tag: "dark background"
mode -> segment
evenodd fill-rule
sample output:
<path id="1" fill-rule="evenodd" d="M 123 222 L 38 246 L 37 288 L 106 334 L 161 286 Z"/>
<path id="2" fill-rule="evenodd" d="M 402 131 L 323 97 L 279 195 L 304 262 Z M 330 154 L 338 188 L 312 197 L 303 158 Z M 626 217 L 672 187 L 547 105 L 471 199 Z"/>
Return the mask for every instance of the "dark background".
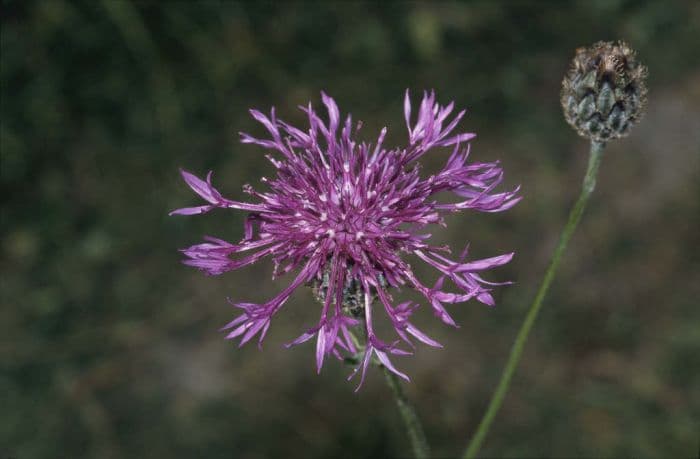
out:
<path id="1" fill-rule="evenodd" d="M 269 262 L 213 279 L 180 264 L 176 249 L 197 242 L 207 233 L 235 241 L 241 237 L 243 213 L 218 211 L 201 217 L 167 217 L 168 210 L 200 203 L 179 178 L 178 166 L 201 174 L 212 168 L 223 195 L 241 199 L 241 185 L 273 172 L 259 147 L 238 144 L 238 130 L 262 134 L 246 109 L 276 106 L 281 117 L 303 125 L 297 106 L 310 100 L 320 106 L 320 89 L 336 97 L 342 111 L 365 121 L 364 140 L 373 140 L 382 125 L 390 128 L 390 145 L 406 140 L 402 109 L 403 90 L 437 89 L 439 100 L 470 108 L 462 128 L 479 134 L 473 145 L 473 160 L 502 160 L 509 186 L 522 184 L 523 202 L 504 214 L 461 213 L 450 217 L 448 229 L 435 228 L 433 237 L 458 249 L 471 240 L 475 258 L 516 250 L 514 262 L 489 274 L 489 280 L 516 280 L 515 285 L 497 290 L 496 309 L 472 302 L 450 308 L 461 329 L 447 328 L 424 310 L 416 321 L 447 347 L 443 351 L 420 346 L 415 357 L 394 359 L 413 379 L 406 389 L 417 405 L 436 453 L 444 457 L 461 452 L 483 412 L 582 179 L 588 144 L 564 123 L 558 101 L 560 82 L 576 47 L 604 39 L 626 39 L 649 68 L 649 110 L 628 138 L 610 144 L 603 160 L 597 189 L 543 309 L 509 393 L 482 450 L 485 456 L 688 457 L 697 455 L 700 412 L 700 33 L 700 2 L 636 2 L 632 1 L 417 3 L 292 3 L 252 5 L 229 2 L 2 1 L 1 125 L 0 453 L 17 458 L 313 457 L 406 456 L 410 451 L 389 391 L 375 369 L 358 395 L 344 379 L 351 369 L 333 360 L 316 376 L 312 343 L 287 351 L 279 346 L 313 323 L 320 308 L 302 288 L 273 322 L 263 351 L 225 341 L 217 329 L 234 316 L 224 297 L 261 301 L 274 295 L 287 280 L 271 282 Z M 428 170 L 443 163 L 438 151 L 426 160 Z M 419 276 L 435 275 L 421 266 Z"/>

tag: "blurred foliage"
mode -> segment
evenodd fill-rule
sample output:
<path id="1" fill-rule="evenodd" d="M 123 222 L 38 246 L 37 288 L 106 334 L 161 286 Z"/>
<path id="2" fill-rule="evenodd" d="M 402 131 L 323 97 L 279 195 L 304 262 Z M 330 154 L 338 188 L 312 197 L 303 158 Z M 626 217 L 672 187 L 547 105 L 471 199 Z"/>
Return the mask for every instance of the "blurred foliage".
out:
<path id="1" fill-rule="evenodd" d="M 433 236 L 458 248 L 471 239 L 476 257 L 517 250 L 516 260 L 490 277 L 518 281 L 500 292 L 494 310 L 470 303 L 453 307 L 461 329 L 446 329 L 427 312 L 419 319 L 425 329 L 447 345 L 443 351 L 419 348 L 415 357 L 396 361 L 414 377 L 407 390 L 417 404 L 437 454 L 445 456 L 460 452 L 479 420 L 583 174 L 586 146 L 565 124 L 558 103 L 560 80 L 576 47 L 604 39 L 626 39 L 650 70 L 649 113 L 628 139 L 611 144 L 604 159 L 599 186 L 528 345 L 524 361 L 482 452 L 492 457 L 696 456 L 700 414 L 700 77 L 700 2 L 627 1 L 420 3 L 291 3 L 64 1 L 2 1 L 1 61 L 0 382 L 0 455 L 18 458 L 89 457 L 315 457 L 406 456 L 409 452 L 395 408 L 380 377 L 374 373 L 358 395 L 344 377 L 350 370 L 333 361 L 317 377 L 310 345 L 285 351 L 279 345 L 297 335 L 319 312 L 308 291 L 298 293 L 274 323 L 263 352 L 252 346 L 238 349 L 215 331 L 233 315 L 224 297 L 259 300 L 269 297 L 284 283 L 268 281 L 271 268 L 265 264 L 213 279 L 179 265 L 177 249 L 210 234 L 234 240 L 241 235 L 242 214 L 221 212 L 197 218 L 167 218 L 167 211 L 197 201 L 178 177 L 178 166 L 201 173 L 214 168 L 224 194 L 240 197 L 240 186 L 272 171 L 258 148 L 238 144 L 238 130 L 258 132 L 246 109 L 276 105 L 281 116 L 297 123 L 303 118 L 295 108 L 326 90 L 364 123 L 368 140 L 385 124 L 397 144 L 405 138 L 401 108 L 403 90 L 436 88 L 440 97 L 471 109 L 464 126 L 479 133 L 472 154 L 479 160 L 502 159 L 509 184 L 522 183 L 525 201 L 505 215 L 455 215 Z M 430 169 L 444 160 L 437 154 L 426 160 Z"/>

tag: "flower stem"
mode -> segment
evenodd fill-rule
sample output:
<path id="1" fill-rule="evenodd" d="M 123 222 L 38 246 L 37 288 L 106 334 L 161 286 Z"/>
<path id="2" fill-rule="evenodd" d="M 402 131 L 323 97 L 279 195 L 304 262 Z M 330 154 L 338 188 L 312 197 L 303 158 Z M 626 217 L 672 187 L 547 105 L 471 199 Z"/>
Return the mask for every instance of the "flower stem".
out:
<path id="1" fill-rule="evenodd" d="M 587 171 L 583 181 L 582 189 L 577 201 L 570 212 L 567 222 L 560 236 L 559 242 L 555 250 L 542 282 L 531 305 L 514 343 L 497 387 L 488 406 L 487 410 L 463 455 L 464 459 L 471 459 L 476 456 L 493 420 L 501 405 L 521 356 L 525 344 L 531 329 L 536 319 L 544 298 L 554 277 L 560 261 L 569 241 L 581 218 L 589 198 L 595 187 L 597 174 L 602 155 L 604 144 L 592 141 Z"/>
<path id="2" fill-rule="evenodd" d="M 379 362 L 374 362 L 380 367 L 385 376 L 385 379 L 394 396 L 398 409 L 404 423 L 416 459 L 424 459 L 429 457 L 430 453 L 429 446 L 422 425 L 415 409 L 406 396 L 401 385 L 401 382 L 398 377 Z M 351 330 L 350 335 L 355 345 L 359 349 L 364 347 Z M 361 321 L 361 327 L 364 333 L 364 340 L 367 341 L 367 336 L 364 318 Z M 361 365 L 361 358 L 350 363 L 357 365 Z"/>
<path id="3" fill-rule="evenodd" d="M 416 412 L 414 408 L 406 396 L 401 385 L 399 378 L 385 367 L 382 367 L 387 383 L 393 394 L 410 440 L 414 455 L 418 459 L 429 458 L 429 448 L 425 434 Z"/>

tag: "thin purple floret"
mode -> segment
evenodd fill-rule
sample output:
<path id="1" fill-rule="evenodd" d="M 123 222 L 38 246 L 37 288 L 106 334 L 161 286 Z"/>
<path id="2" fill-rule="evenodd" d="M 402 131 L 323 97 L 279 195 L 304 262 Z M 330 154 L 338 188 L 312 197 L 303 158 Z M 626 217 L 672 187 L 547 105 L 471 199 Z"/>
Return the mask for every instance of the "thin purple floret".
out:
<path id="1" fill-rule="evenodd" d="M 285 346 L 290 347 L 316 338 L 315 355 L 317 371 L 321 371 L 326 355 L 338 358 L 363 352 L 359 364 L 351 376 L 361 371 L 360 386 L 372 358 L 403 379 L 409 378 L 395 367 L 388 356 L 411 354 L 398 346 L 403 341 L 413 350 L 413 339 L 432 347 L 443 347 L 409 321 L 419 304 L 406 302 L 395 305 L 391 290 L 405 285 L 421 293 L 434 314 L 448 325 L 457 326 L 445 306 L 474 299 L 492 307 L 495 303 L 491 291 L 494 286 L 508 284 L 485 282 L 480 273 L 510 262 L 513 252 L 479 260 L 466 261 L 467 249 L 455 260 L 448 258 L 450 248 L 428 245 L 429 234 L 423 232 L 427 224 L 445 225 L 444 214 L 469 209 L 481 212 L 503 212 L 520 201 L 519 188 L 504 192 L 493 192 L 504 178 L 498 162 L 468 164 L 469 142 L 476 134 L 455 131 L 466 111 L 453 115 L 454 103 L 439 105 L 433 92 L 425 93 L 415 114 L 407 90 L 404 101 L 404 115 L 408 131 L 408 146 L 389 148 L 383 145 L 387 130 L 383 128 L 374 144 L 353 140 L 362 123 L 354 126 L 350 115 L 343 122 L 336 102 L 323 92 L 320 96 L 328 114 L 327 122 L 316 113 L 311 104 L 300 108 L 308 115 L 309 129 L 298 129 L 277 118 L 273 107 L 269 116 L 253 109 L 249 113 L 264 126 L 270 137 L 260 139 L 241 132 L 241 143 L 256 144 L 272 153 L 266 156 L 276 170 L 273 178 L 263 178 L 264 192 L 245 184 L 243 190 L 255 203 L 227 199 L 213 186 L 211 171 L 203 180 L 184 170 L 180 171 L 186 183 L 206 204 L 174 210 L 170 215 L 196 215 L 220 208 L 248 211 L 242 241 L 233 243 L 207 236 L 205 242 L 183 249 L 184 263 L 212 275 L 220 275 L 270 257 L 274 264 L 273 278 L 298 270 L 294 280 L 279 294 L 263 304 L 229 301 L 242 313 L 224 327 L 228 339 L 240 338 L 240 346 L 257 337 L 261 345 L 272 319 L 298 287 L 312 283 L 324 284 L 320 321 Z M 417 161 L 431 149 L 452 149 L 442 170 L 423 179 Z M 442 273 L 433 287 L 426 286 L 416 276 L 403 254 L 413 255 Z M 399 338 L 388 344 L 375 335 L 372 316 L 377 306 L 385 311 Z M 348 285 L 359 285 L 361 314 L 352 316 L 345 306 Z M 358 349 L 351 331 L 363 326 L 364 349 Z M 434 195 L 444 192 L 455 194 L 457 201 L 439 204 Z M 452 292 L 442 289 L 448 278 L 457 290 Z"/>

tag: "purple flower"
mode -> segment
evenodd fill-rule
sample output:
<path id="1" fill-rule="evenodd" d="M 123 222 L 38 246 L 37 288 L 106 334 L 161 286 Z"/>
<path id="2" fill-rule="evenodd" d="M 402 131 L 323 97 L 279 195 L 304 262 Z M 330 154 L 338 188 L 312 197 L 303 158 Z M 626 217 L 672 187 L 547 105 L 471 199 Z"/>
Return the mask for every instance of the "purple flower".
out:
<path id="1" fill-rule="evenodd" d="M 362 368 L 360 386 L 373 355 L 392 372 L 408 380 L 392 363 L 388 356 L 410 354 L 397 346 L 401 340 L 413 348 L 412 338 L 434 347 L 442 347 L 408 320 L 418 305 L 409 303 L 393 304 L 392 288 L 407 286 L 421 292 L 437 317 L 447 324 L 457 326 L 444 306 L 473 299 L 491 306 L 495 303 L 489 291 L 496 284 L 485 281 L 479 273 L 510 262 L 512 253 L 475 261 L 465 261 L 467 250 L 456 260 L 449 259 L 450 248 L 429 245 L 423 228 L 430 224 L 445 225 L 442 214 L 468 209 L 485 212 L 499 212 L 510 208 L 520 200 L 515 191 L 493 192 L 504 175 L 498 163 L 467 163 L 469 144 L 475 133 L 452 133 L 466 111 L 461 111 L 448 121 L 455 105 L 439 106 L 433 92 L 424 94 L 416 119 L 412 125 L 412 107 L 407 90 L 403 107 L 408 131 L 408 146 L 401 148 L 384 147 L 385 127 L 374 144 L 353 141 L 353 123 L 350 115 L 342 125 L 336 102 L 322 92 L 322 100 L 329 114 L 327 123 L 310 106 L 300 108 L 308 115 L 309 129 L 304 131 L 277 119 L 273 107 L 269 117 L 253 109 L 249 113 L 269 131 L 269 139 L 259 139 L 241 132 L 242 143 L 254 143 L 274 153 L 266 156 L 277 171 L 274 179 L 262 178 L 268 189 L 262 193 L 245 184 L 244 189 L 257 203 L 238 202 L 225 198 L 212 186 L 211 171 L 204 181 L 183 170 L 183 179 L 208 204 L 174 210 L 171 214 L 189 215 L 205 213 L 217 207 L 248 211 L 242 240 L 236 244 L 206 236 L 206 242 L 182 250 L 186 257 L 184 263 L 216 276 L 270 256 L 275 265 L 273 277 L 297 270 L 296 278 L 281 293 L 263 304 L 230 302 L 243 312 L 225 327 L 228 339 L 239 338 L 241 346 L 257 335 L 261 344 L 273 318 L 299 286 L 311 285 L 322 305 L 319 322 L 286 346 L 294 346 L 316 337 L 316 363 L 319 372 L 325 356 L 359 353 L 350 329 L 361 325 L 366 342 L 360 364 L 353 374 Z M 422 179 L 417 159 L 436 147 L 451 147 L 452 152 L 442 170 Z M 414 255 L 442 273 L 434 287 L 425 286 L 400 254 Z M 390 343 L 379 340 L 374 330 L 375 301 L 384 309 L 400 339 Z M 436 202 L 435 194 L 451 191 L 459 200 L 448 204 Z M 455 285 L 457 292 L 442 290 L 447 278 Z"/>

